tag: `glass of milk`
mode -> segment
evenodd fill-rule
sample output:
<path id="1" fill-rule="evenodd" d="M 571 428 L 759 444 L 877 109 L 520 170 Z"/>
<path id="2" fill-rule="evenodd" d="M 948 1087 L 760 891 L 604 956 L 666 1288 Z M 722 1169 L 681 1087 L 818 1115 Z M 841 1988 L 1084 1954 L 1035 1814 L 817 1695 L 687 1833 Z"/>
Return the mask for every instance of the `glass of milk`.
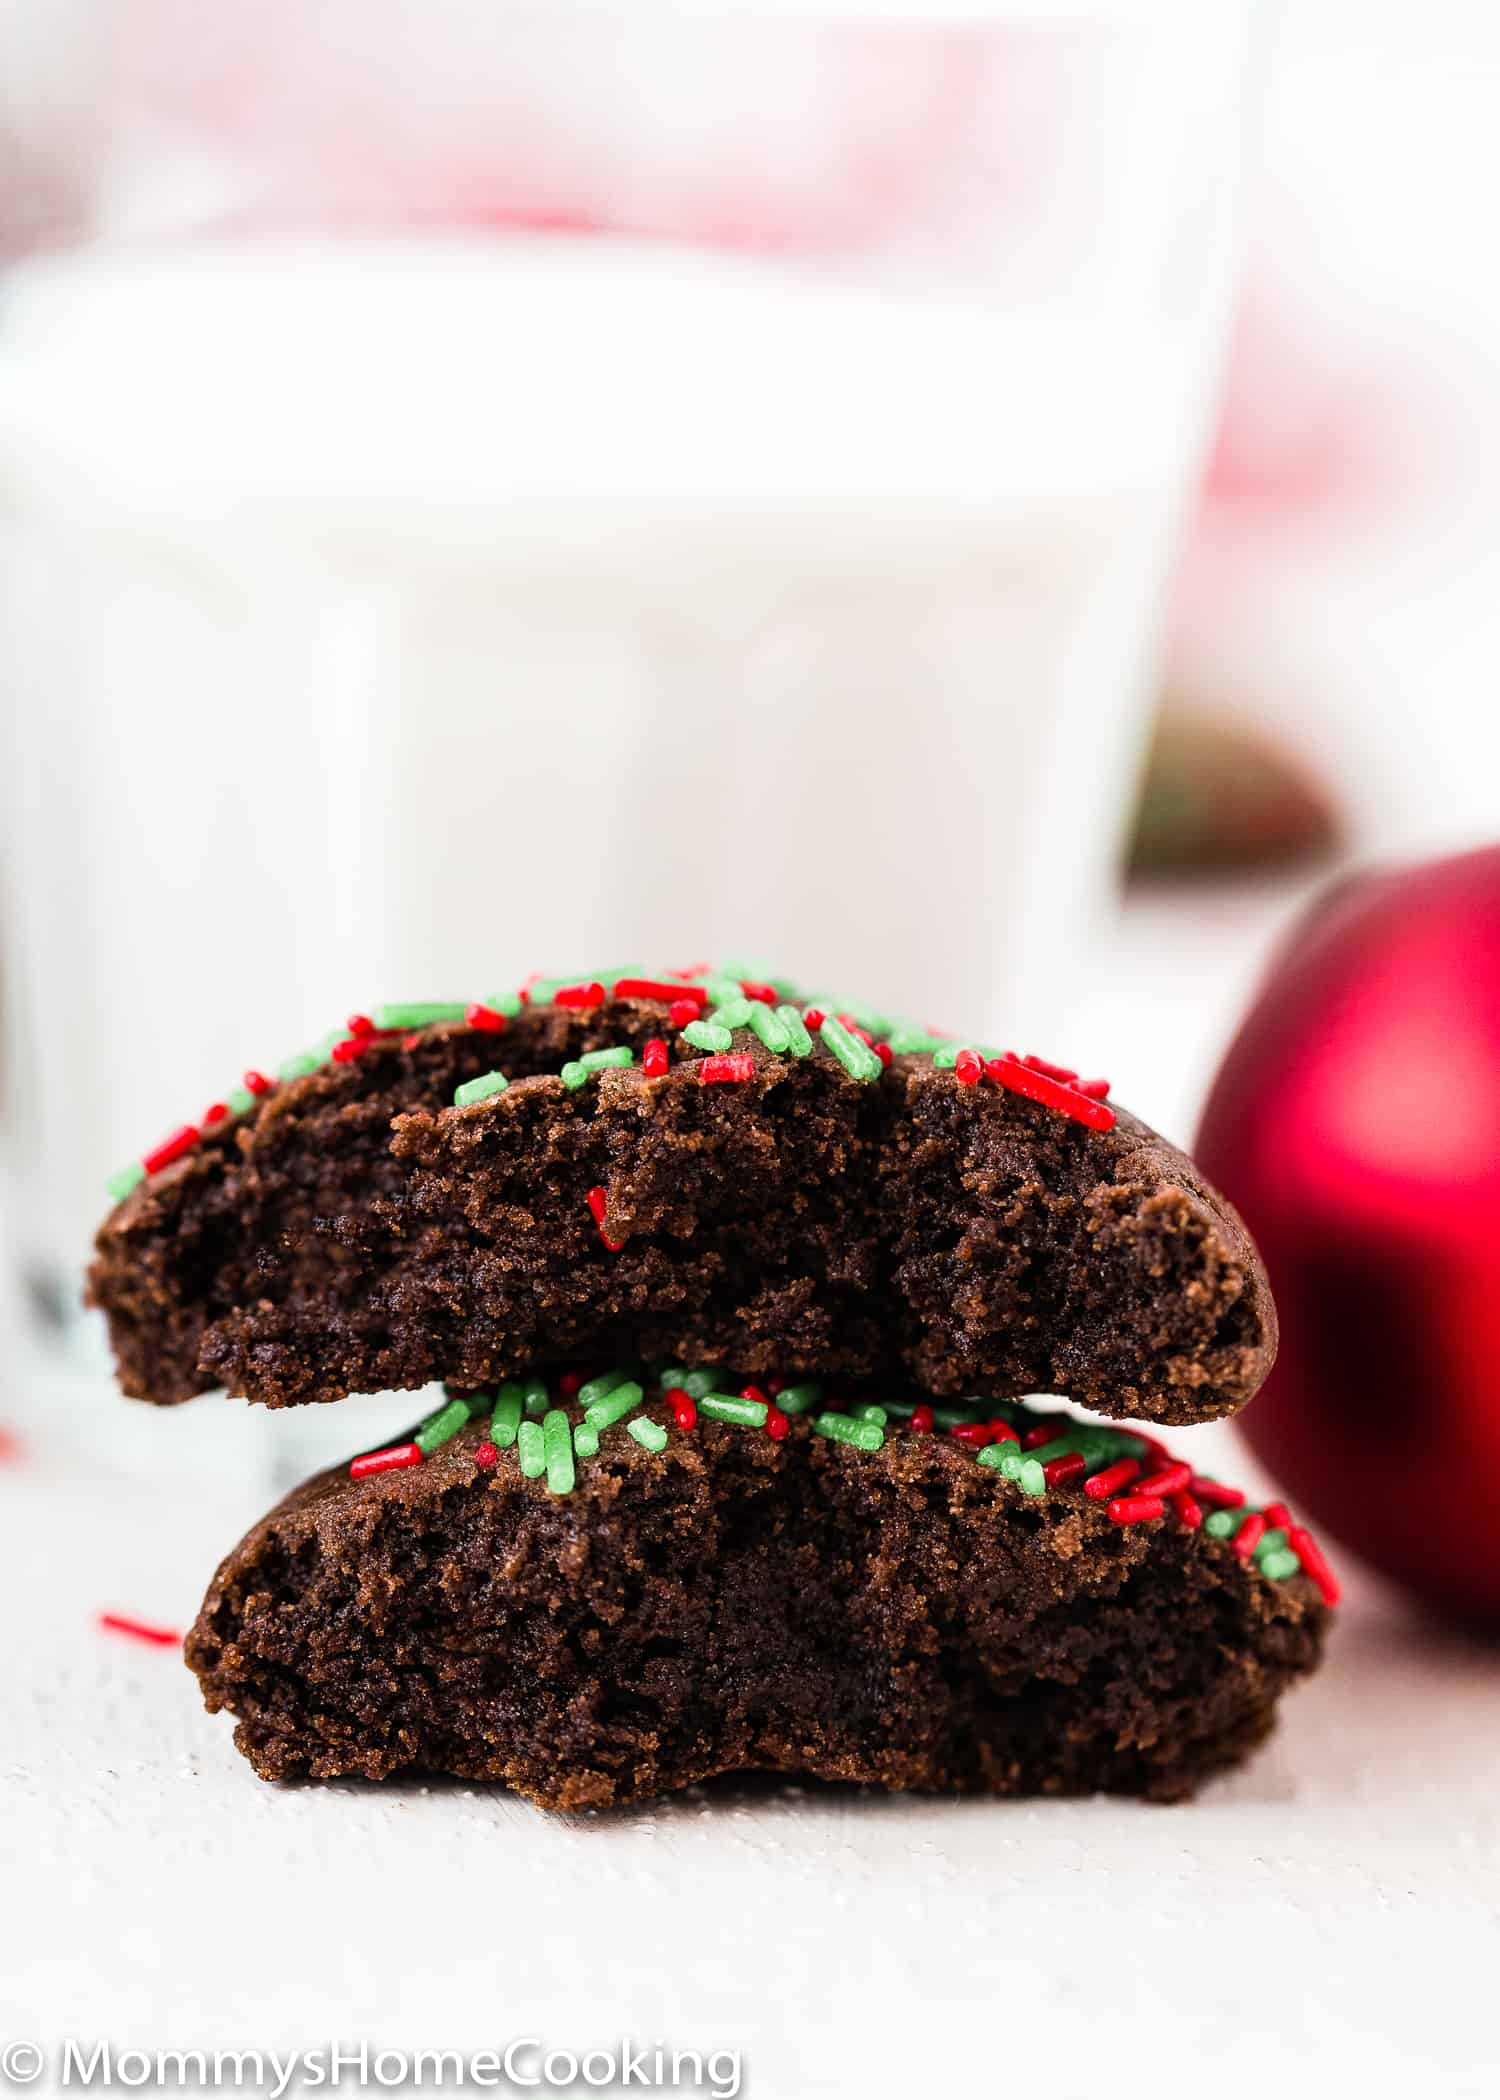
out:
<path id="1" fill-rule="evenodd" d="M 1069 1002 L 1101 929 L 1140 742 L 1160 592 L 1210 412 L 1230 272 L 1247 8 L 1221 0 L 985 7 L 950 20 L 909 7 L 716 9 L 643 5 L 614 12 L 324 7 L 303 49 L 296 8 L 212 69 L 193 38 L 223 11 L 141 6 L 125 58 L 89 72 L 101 109 L 79 169 L 84 239 L 24 255 L 0 279 L 0 675 L 3 679 L 5 1121 L 18 1236 L 31 1271 L 69 1301 L 106 1174 L 235 1084 L 374 1000 L 484 995 L 541 970 L 740 954 L 926 1020 L 1070 1057 Z"/>

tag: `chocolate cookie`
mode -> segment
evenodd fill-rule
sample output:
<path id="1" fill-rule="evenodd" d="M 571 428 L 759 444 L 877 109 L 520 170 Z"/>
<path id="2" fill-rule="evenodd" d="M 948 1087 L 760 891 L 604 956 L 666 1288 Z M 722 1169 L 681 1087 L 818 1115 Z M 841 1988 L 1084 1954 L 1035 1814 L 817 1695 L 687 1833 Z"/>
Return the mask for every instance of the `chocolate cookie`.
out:
<path id="1" fill-rule="evenodd" d="M 1238 1217 L 1172 1146 L 1062 1067 L 922 1031 L 865 1008 L 822 1009 L 743 975 L 669 982 L 613 973 L 467 1006 L 380 1009 L 286 1066 L 278 1084 L 247 1074 L 247 1086 L 116 1180 L 123 1197 L 99 1234 L 90 1291 L 106 1313 L 125 1391 L 164 1404 L 218 1385 L 273 1406 L 445 1379 L 474 1388 L 531 1365 L 641 1353 L 731 1364 L 737 1371 L 916 1382 L 932 1393 L 1044 1390 L 1141 1418 L 1186 1422 L 1231 1412 L 1255 1392 L 1274 1356 L 1275 1316 L 1260 1261 Z"/>
<path id="2" fill-rule="evenodd" d="M 486 1397 L 450 1399 L 408 1442 L 307 1483 L 256 1526 L 220 1567 L 186 1647 L 209 1708 L 238 1715 L 237 1744 L 263 1778 L 382 1777 L 409 1769 L 507 1783 L 546 1808 L 589 1808 L 669 1791 L 730 1770 L 799 1773 L 890 1787 L 1004 1794 L 1106 1790 L 1172 1800 L 1239 1758 L 1269 1731 L 1278 1694 L 1317 1662 L 1334 1587 L 1307 1535 L 1176 1462 L 1149 1438 L 1002 1401 L 936 1409 L 910 1394 L 875 1405 L 802 1385 L 715 1395 L 713 1373 L 617 1369 L 584 1385 L 528 1377 Z"/>

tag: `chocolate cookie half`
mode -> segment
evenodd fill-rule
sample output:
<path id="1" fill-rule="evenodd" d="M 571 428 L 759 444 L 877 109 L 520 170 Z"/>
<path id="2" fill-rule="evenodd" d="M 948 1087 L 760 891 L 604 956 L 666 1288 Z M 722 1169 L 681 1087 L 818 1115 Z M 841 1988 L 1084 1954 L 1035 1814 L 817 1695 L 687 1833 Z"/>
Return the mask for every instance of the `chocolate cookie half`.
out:
<path id="1" fill-rule="evenodd" d="M 255 1527 L 220 1567 L 186 1647 L 209 1708 L 238 1715 L 237 1744 L 263 1778 L 385 1777 L 408 1769 L 506 1783 L 548 1809 L 591 1808 L 669 1791 L 732 1770 L 798 1773 L 889 1787 L 1003 1794 L 1104 1790 L 1176 1799 L 1249 1750 L 1269 1731 L 1278 1694 L 1316 1664 L 1335 1587 L 1313 1543 L 1278 1510 L 1249 1512 L 1234 1491 L 1197 1479 L 1150 1438 L 1000 1401 L 937 1409 L 913 1397 L 871 1404 L 802 1385 L 716 1394 L 713 1373 L 618 1369 L 584 1383 L 527 1377 L 493 1395 L 452 1398 L 409 1441 L 305 1484 Z"/>
<path id="2" fill-rule="evenodd" d="M 1184 1422 L 1232 1412 L 1257 1390 L 1275 1353 L 1275 1315 L 1261 1264 L 1239 1219 L 1175 1148 L 1061 1067 L 921 1030 L 865 1008 L 826 1009 L 744 976 L 672 981 L 610 974 L 467 1006 L 379 1009 L 267 1080 L 259 1077 L 116 1180 L 123 1197 L 99 1234 L 90 1291 L 106 1312 L 124 1390 L 166 1404 L 218 1385 L 273 1406 L 443 1380 L 474 1388 L 531 1365 L 639 1353 L 730 1364 L 741 1373 L 913 1380 L 937 1396 L 977 1389 L 1057 1392 L 1115 1413 Z"/>

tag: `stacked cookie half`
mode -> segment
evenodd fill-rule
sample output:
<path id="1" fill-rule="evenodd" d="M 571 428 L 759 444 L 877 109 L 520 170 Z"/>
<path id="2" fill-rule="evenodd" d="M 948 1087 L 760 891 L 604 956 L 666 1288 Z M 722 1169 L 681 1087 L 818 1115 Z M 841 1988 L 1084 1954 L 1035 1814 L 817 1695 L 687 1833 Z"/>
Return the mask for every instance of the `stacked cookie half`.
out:
<path id="1" fill-rule="evenodd" d="M 1180 1154 L 1074 1072 L 729 966 L 662 973 L 621 966 L 460 1004 L 379 1008 L 234 1093 L 116 1178 L 90 1278 L 129 1395 L 167 1405 L 217 1386 L 273 1407 L 440 1384 L 410 1435 L 305 1484 L 255 1527 L 219 1568 L 186 1649 L 209 1706 L 238 1716 L 237 1744 L 265 1778 L 439 1772 L 507 1783 L 548 1808 L 602 1806 L 749 1769 L 951 1791 L 1119 1791 L 1178 1798 L 1264 1737 L 1282 1689 L 1316 1664 L 1337 1586 L 1314 1542 L 1279 1504 L 1258 1510 L 1161 1443 L 1156 1429 L 1226 1415 L 1252 1398 L 1275 1355 L 1275 1310 L 1244 1225 Z"/>

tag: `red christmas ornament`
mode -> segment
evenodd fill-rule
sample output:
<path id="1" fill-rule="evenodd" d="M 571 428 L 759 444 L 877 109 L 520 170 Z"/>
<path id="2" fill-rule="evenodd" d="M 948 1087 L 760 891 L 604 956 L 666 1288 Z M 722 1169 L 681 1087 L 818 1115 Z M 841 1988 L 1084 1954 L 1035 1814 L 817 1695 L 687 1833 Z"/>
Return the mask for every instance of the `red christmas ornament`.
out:
<path id="1" fill-rule="evenodd" d="M 1197 1159 L 1241 1209 L 1267 1261 L 1281 1321 L 1281 1354 L 1265 1389 L 1242 1418 L 1243 1434 L 1283 1487 L 1292 1506 L 1423 1599 L 1465 1616 L 1500 1620 L 1500 1074 L 1500 849 L 1338 885 L 1306 919 L 1282 952 L 1216 1078 L 1196 1145 Z"/>

